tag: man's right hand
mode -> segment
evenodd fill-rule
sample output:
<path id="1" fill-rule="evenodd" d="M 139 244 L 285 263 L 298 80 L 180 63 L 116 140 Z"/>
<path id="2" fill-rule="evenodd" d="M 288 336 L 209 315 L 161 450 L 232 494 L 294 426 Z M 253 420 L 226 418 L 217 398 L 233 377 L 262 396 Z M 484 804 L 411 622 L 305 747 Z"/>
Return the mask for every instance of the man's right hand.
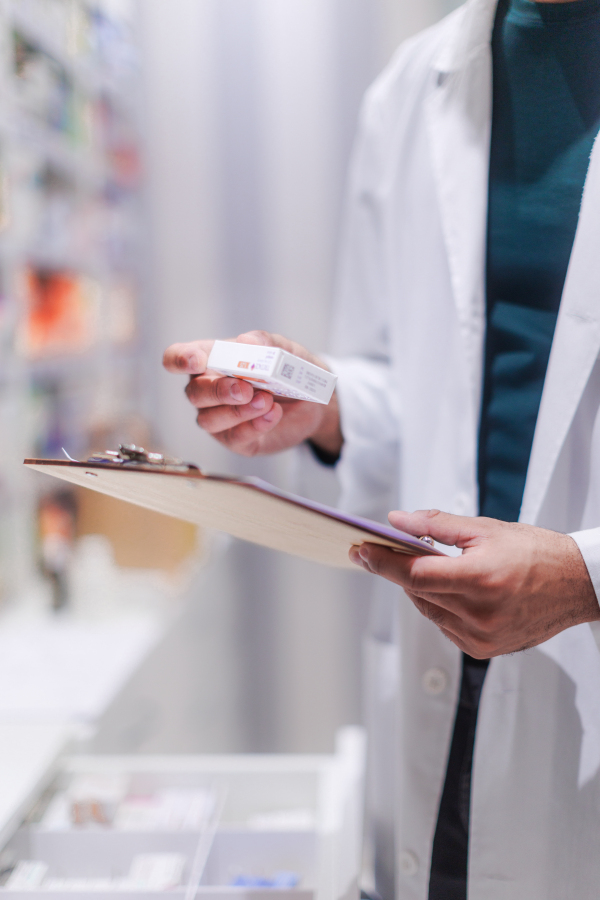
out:
<path id="1" fill-rule="evenodd" d="M 208 358 L 214 342 L 210 339 L 171 345 L 164 353 L 163 364 L 168 371 L 190 375 L 185 394 L 196 409 L 198 425 L 234 452 L 246 456 L 274 453 L 289 448 L 309 439 L 326 452 L 336 456 L 340 452 L 343 441 L 340 425 L 337 397 L 335 393 L 327 406 L 313 402 L 290 400 L 254 388 L 244 380 L 219 375 L 207 369 Z M 301 346 L 280 336 L 254 330 L 236 337 L 237 342 L 279 347 L 324 368 L 325 364 Z"/>

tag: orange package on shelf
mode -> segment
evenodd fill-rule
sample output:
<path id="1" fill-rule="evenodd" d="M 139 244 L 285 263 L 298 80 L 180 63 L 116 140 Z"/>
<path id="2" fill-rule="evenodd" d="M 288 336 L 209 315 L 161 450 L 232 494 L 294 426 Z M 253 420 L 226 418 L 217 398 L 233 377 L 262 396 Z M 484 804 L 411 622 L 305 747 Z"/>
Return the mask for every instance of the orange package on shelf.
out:
<path id="1" fill-rule="evenodd" d="M 92 344 L 94 336 L 93 332 L 92 305 L 82 279 L 73 273 L 30 268 L 25 275 L 26 310 L 19 336 L 19 348 L 28 356 L 35 357 L 84 351 Z"/>

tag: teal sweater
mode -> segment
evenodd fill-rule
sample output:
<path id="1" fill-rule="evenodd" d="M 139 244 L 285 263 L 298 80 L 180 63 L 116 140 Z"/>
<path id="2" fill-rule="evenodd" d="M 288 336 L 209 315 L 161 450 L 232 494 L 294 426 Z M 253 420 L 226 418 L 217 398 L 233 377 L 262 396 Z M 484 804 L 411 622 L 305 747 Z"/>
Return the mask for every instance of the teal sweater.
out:
<path id="1" fill-rule="evenodd" d="M 487 256 L 487 332 L 479 452 L 480 514 L 513 522 L 518 519 L 538 411 L 563 287 L 575 233 L 592 144 L 600 126 L 600 0 L 554 3 L 535 3 L 530 0 L 500 0 L 493 36 L 493 108 L 490 164 Z"/>

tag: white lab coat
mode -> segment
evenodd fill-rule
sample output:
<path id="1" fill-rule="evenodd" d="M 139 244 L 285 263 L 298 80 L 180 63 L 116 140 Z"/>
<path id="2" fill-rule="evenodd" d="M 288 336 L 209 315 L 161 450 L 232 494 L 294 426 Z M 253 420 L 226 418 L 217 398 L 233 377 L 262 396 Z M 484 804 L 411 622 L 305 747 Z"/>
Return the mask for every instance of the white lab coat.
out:
<path id="1" fill-rule="evenodd" d="M 346 442 L 339 467 L 345 507 L 376 515 L 387 503 L 389 484 L 398 479 L 396 503 L 406 510 L 435 507 L 457 514 L 475 515 L 478 509 L 476 460 L 485 320 L 484 271 L 491 102 L 491 36 L 496 0 L 469 0 L 464 7 L 404 45 L 366 97 L 353 167 L 341 274 L 339 322 L 334 356 Z M 483 690 L 474 758 L 469 877 L 469 900 L 598 900 L 600 896 L 600 655 L 590 625 L 569 629 L 536 649 L 492 660 Z M 600 593 L 600 147 L 595 143 L 541 402 L 520 520 L 575 534 L 599 596 Z M 460 656 L 457 649 L 403 597 L 399 609 L 398 747 L 389 786 L 395 797 L 396 896 L 402 900 L 426 900 L 432 842 L 459 686 Z"/>

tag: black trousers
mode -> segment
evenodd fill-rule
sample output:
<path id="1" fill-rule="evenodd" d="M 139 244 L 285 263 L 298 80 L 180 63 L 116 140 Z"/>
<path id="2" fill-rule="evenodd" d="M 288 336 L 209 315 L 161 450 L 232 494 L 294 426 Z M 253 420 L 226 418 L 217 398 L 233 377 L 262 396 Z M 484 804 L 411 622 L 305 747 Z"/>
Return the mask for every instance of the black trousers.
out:
<path id="1" fill-rule="evenodd" d="M 428 900 L 467 900 L 467 881 L 470 797 L 473 754 L 479 702 L 489 660 L 477 660 L 463 653 L 461 685 L 444 786 L 441 798 L 433 846 Z"/>

